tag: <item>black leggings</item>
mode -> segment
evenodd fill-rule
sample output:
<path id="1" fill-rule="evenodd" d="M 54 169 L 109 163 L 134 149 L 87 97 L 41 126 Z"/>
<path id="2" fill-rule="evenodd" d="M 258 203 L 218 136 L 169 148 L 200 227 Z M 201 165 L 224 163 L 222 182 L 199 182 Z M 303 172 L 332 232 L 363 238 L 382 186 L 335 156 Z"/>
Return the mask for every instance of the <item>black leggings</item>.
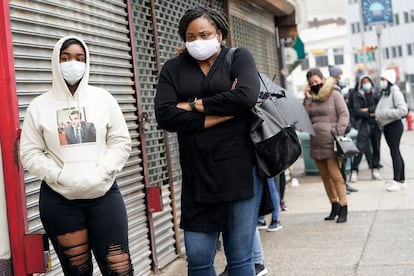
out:
<path id="1" fill-rule="evenodd" d="M 131 260 L 129 255 L 128 238 L 128 228 L 127 215 L 123 199 L 116 182 L 104 196 L 93 199 L 89 199 L 69 200 L 54 191 L 44 182 L 42 182 L 40 193 L 39 205 L 41 220 L 45 229 L 46 233 L 51 241 L 58 256 L 65 275 L 93 275 L 93 270 L 91 253 L 91 249 L 99 266 L 102 275 L 133 275 Z M 115 269 L 116 265 L 120 265 L 123 269 L 119 270 Z M 75 236 L 69 236 L 75 233 L 81 235 Z M 79 258 L 82 260 L 75 260 Z"/>
<path id="2" fill-rule="evenodd" d="M 401 120 L 397 120 L 393 122 L 384 126 L 383 129 L 384 136 L 390 150 L 393 166 L 393 178 L 395 181 L 402 182 L 405 180 L 405 166 L 404 161 L 400 152 L 400 142 L 403 132 L 403 125 Z"/>

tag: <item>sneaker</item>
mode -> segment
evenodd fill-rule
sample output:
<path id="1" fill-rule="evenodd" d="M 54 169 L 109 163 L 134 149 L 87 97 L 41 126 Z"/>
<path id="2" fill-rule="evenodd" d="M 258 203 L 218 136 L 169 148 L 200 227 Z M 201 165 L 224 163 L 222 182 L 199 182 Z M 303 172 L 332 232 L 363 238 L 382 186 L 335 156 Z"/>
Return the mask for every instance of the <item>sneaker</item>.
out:
<path id="1" fill-rule="evenodd" d="M 383 177 L 380 175 L 379 170 L 380 169 L 373 169 L 372 174 L 372 179 L 377 180 L 383 180 Z"/>
<path id="2" fill-rule="evenodd" d="M 281 201 L 280 206 L 281 211 L 287 211 L 288 209 L 285 202 L 283 201 Z"/>
<path id="3" fill-rule="evenodd" d="M 359 180 L 358 179 L 357 171 L 351 171 L 351 177 L 350 181 L 351 183 L 355 183 Z"/>
<path id="4" fill-rule="evenodd" d="M 263 265 L 265 264 L 255 264 L 255 268 L 256 276 L 262 276 L 267 274 L 268 272 L 267 268 Z"/>
<path id="5" fill-rule="evenodd" d="M 401 182 L 400 184 L 400 188 L 403 189 L 407 189 L 407 183 L 405 182 Z"/>
<path id="6" fill-rule="evenodd" d="M 394 181 L 393 180 L 389 186 L 388 186 L 386 190 L 390 192 L 397 191 L 399 191 L 401 188 L 401 184 L 398 182 Z"/>
<path id="7" fill-rule="evenodd" d="M 268 272 L 267 268 L 263 265 L 265 264 L 255 264 L 255 270 L 256 276 L 263 276 L 267 274 Z M 220 272 L 219 276 L 228 276 L 228 268 L 226 264 L 225 270 L 221 273 Z"/>
<path id="8" fill-rule="evenodd" d="M 266 230 L 271 232 L 273 231 L 277 231 L 283 228 L 280 222 L 281 221 L 275 220 L 272 219 L 272 221 L 269 226 L 268 226 Z"/>
<path id="9" fill-rule="evenodd" d="M 347 195 L 349 191 L 349 193 L 355 192 L 358 192 L 359 190 L 350 186 L 351 185 L 347 184 L 346 185 Z"/>
<path id="10" fill-rule="evenodd" d="M 258 220 L 257 223 L 257 229 L 261 230 L 266 229 L 267 229 L 267 225 L 265 221 L 262 221 Z"/>

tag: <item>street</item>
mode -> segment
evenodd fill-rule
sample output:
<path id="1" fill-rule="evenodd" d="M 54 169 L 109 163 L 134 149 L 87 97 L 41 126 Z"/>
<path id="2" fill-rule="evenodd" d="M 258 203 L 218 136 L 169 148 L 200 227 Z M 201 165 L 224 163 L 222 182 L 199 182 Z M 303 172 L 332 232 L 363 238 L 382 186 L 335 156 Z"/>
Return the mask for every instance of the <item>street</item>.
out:
<path id="1" fill-rule="evenodd" d="M 383 138 L 381 144 L 381 162 L 384 166 L 381 172 L 385 179 L 381 181 L 371 180 L 371 173 L 364 158 L 361 163 L 358 182 L 350 185 L 360 191 L 348 196 L 349 213 L 347 222 L 343 224 L 338 224 L 334 221 L 324 221 L 324 217 L 329 214 L 330 206 L 319 176 L 304 176 L 304 163 L 302 157 L 291 167 L 291 176 L 298 179 L 300 186 L 292 186 L 288 183 L 286 189 L 285 199 L 289 211 L 281 212 L 280 219 L 284 228 L 276 232 L 260 231 L 263 249 L 265 264 L 269 271 L 268 276 L 282 275 L 414 275 L 414 172 L 411 168 L 414 161 L 414 131 L 405 131 L 402 138 L 401 149 L 405 161 L 407 189 L 396 192 L 389 192 L 385 191 L 387 180 L 392 179 L 392 165 L 388 147 Z M 166 269 L 162 271 L 161 275 L 176 276 L 187 275 L 185 259 L 180 259 L 175 261 Z M 225 265 L 225 257 L 222 249 L 216 256 L 215 264 L 217 273 L 221 273 Z"/>

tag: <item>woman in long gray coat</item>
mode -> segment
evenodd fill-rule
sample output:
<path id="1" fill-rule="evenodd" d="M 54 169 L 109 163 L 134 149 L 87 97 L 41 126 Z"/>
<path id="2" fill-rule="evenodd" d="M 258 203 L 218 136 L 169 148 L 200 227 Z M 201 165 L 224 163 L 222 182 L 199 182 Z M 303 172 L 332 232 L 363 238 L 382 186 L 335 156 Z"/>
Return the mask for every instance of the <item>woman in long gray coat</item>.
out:
<path id="1" fill-rule="evenodd" d="M 315 133 L 310 142 L 311 148 L 310 154 L 317 166 L 332 208 L 329 216 L 325 217 L 325 220 L 333 220 L 338 216 L 337 223 L 347 222 L 347 206 L 346 187 L 340 169 L 341 160 L 337 160 L 333 148 L 333 133 L 344 134 L 349 122 L 349 113 L 345 102 L 340 92 L 339 87 L 335 85 L 336 80 L 331 77 L 325 79 L 321 71 L 316 68 L 308 70 L 306 77 L 307 77 L 308 85 L 305 90 L 305 96 L 304 105 L 310 117 Z"/>

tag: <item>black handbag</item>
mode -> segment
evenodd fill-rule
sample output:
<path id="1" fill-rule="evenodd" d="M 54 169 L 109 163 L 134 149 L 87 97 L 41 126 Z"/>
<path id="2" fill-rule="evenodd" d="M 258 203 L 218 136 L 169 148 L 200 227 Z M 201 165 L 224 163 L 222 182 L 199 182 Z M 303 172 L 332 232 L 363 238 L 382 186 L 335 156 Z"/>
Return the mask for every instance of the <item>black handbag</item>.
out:
<path id="1" fill-rule="evenodd" d="M 336 157 L 341 158 L 348 158 L 353 157 L 359 154 L 360 152 L 356 145 L 354 143 L 351 137 L 346 136 L 342 135 L 336 135 L 338 134 L 332 136 L 334 136 L 334 150 Z"/>
<path id="2" fill-rule="evenodd" d="M 278 106 L 277 97 L 269 93 L 265 94 L 267 98 L 259 98 L 258 102 L 252 109 L 250 136 L 255 146 L 255 152 L 257 161 L 257 165 L 261 173 L 268 177 L 273 177 L 281 173 L 291 166 L 299 157 L 302 153 L 302 149 L 300 141 L 296 133 L 294 126 L 288 124 Z"/>
<path id="3" fill-rule="evenodd" d="M 255 148 L 255 153 L 257 161 L 257 166 L 261 175 L 268 178 L 276 176 L 284 171 L 288 168 L 298 159 L 302 152 L 301 144 L 295 130 L 294 126 L 290 125 L 282 112 L 278 107 L 278 99 L 285 97 L 283 90 L 280 94 L 270 93 L 258 71 L 257 73 L 266 91 L 261 91 L 256 104 L 251 110 L 250 127 L 250 136 Z M 228 67 L 231 68 L 233 55 L 236 48 L 231 48 L 227 54 L 226 61 Z"/>

